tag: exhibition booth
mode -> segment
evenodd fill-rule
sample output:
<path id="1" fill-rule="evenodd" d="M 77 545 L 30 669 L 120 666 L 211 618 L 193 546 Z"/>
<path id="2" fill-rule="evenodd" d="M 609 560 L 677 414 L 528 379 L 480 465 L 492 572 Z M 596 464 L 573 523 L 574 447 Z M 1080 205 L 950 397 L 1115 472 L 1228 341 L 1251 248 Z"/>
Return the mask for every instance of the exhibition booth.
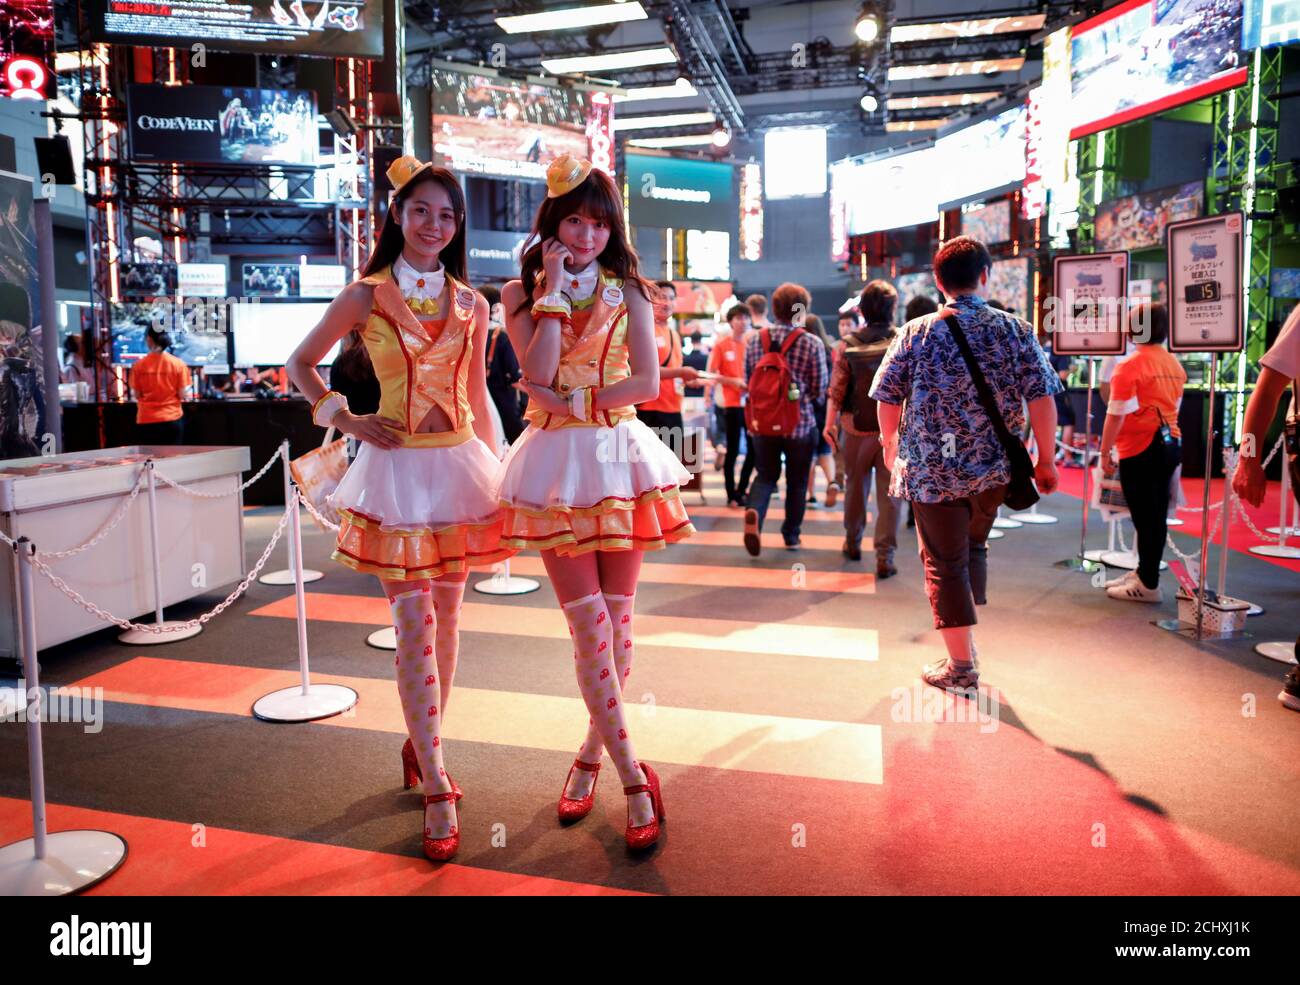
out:
<path id="1" fill-rule="evenodd" d="M 1268 408 L 1262 507 L 1233 492 L 1246 413 L 1266 353 L 1300 303 L 1300 15 L 1267 0 L 1063 0 L 992 12 L 966 0 L 924 15 L 885 0 L 456 4 L 402 2 L 32 0 L 0 13 L 0 116 L 41 132 L 0 135 L 0 537 L 13 559 L 0 573 L 0 729 L 7 774 L 0 789 L 0 892 L 160 894 L 633 892 L 1194 895 L 1300 892 L 1300 865 L 1281 839 L 1294 785 L 1276 760 L 1295 715 L 1238 711 L 1292 665 L 1300 527 L 1284 435 L 1294 404 Z M 404 158 L 449 168 L 463 193 L 468 287 L 499 289 L 517 276 L 545 204 L 561 194 L 547 169 L 565 155 L 612 179 L 643 278 L 676 296 L 653 310 L 662 384 L 676 374 L 677 429 L 700 440 L 677 482 L 592 496 L 596 504 L 528 503 L 510 552 L 439 534 L 490 522 L 450 522 L 442 464 L 418 481 L 427 516 L 391 522 L 334 500 L 361 449 L 328 412 L 371 321 L 335 342 L 316 368 L 329 390 L 313 405 L 285 367 L 346 288 L 370 272 Z M 958 728 L 951 693 L 932 719 L 907 706 L 917 655 L 947 648 L 951 626 L 925 612 L 926 541 L 900 522 L 896 570 L 888 536 L 861 538 L 879 563 L 872 577 L 845 521 L 845 435 L 876 441 L 861 498 L 920 523 L 890 485 L 883 413 L 867 431 L 823 431 L 826 396 L 874 280 L 894 287 L 900 336 L 917 306 L 945 307 L 934 255 L 959 235 L 989 250 L 987 300 L 1027 325 L 1065 386 L 1056 406 L 1075 420 L 1042 448 L 1026 422 L 1005 447 L 1060 464 L 1059 494 L 1020 511 L 1003 507 L 959 548 L 991 571 L 989 598 L 968 576 L 985 661 L 1005 678 Z M 636 690 L 622 698 L 645 745 L 701 840 L 642 860 L 622 858 L 620 776 L 605 779 L 611 814 L 578 828 L 599 874 L 540 822 L 532 773 L 574 763 L 571 730 L 620 705 L 631 663 L 600 675 L 600 704 L 574 698 L 571 608 L 585 596 L 608 600 L 639 598 Z M 1140 566 L 1133 515 L 1100 457 L 1111 373 L 1133 352 L 1129 316 L 1152 302 L 1169 309 L 1168 349 L 1187 377 L 1175 414 L 1182 459 L 1170 483 L 1164 609 L 1101 613 L 1094 597 Z M 748 483 L 761 437 L 750 397 L 709 356 L 746 360 L 762 347 L 726 323 L 739 304 L 755 327 L 772 326 L 774 290 L 799 283 L 823 329 L 813 349 L 827 392 L 801 395 L 791 357 L 780 397 L 821 404 L 806 504 L 783 470 L 802 448 L 780 447 L 771 520 L 733 494 L 738 456 Z M 506 349 L 515 366 L 497 381 L 516 420 L 537 400 L 554 432 L 594 421 L 611 351 L 617 386 L 634 371 L 623 284 L 603 281 L 604 346 L 564 370 L 599 374 L 588 404 L 529 388 L 502 311 L 492 310 L 484 366 Z M 430 881 L 394 788 L 400 756 L 404 790 L 466 804 L 465 853 Z M 42 674 L 118 725 L 94 752 L 28 707 L 17 683 L 40 690 Z M 161 331 L 180 365 L 178 444 L 155 437 L 136 397 Z M 405 336 L 378 299 L 368 315 L 393 328 L 409 418 L 424 349 L 451 325 L 402 296 Z M 598 564 L 565 582 L 566 541 L 651 547 L 625 587 Z M 942 860 L 970 805 L 974 846 L 1006 879 L 972 886 Z M 585 345 L 573 297 L 547 288 L 533 311 Z M 1196 802 L 1190 748 L 1209 749 L 1223 820 Z M 445 607 L 422 621 L 389 611 L 416 580 Z M 84 208 L 84 245 L 50 214 L 60 192 Z M 409 670 L 398 640 L 434 625 L 419 670 Z M 412 714 L 392 684 L 394 667 L 431 692 Z M 465 572 L 467 593 L 453 616 L 436 580 Z M 206 791 L 174 790 L 167 773 L 193 761 Z M 196 864 L 181 844 L 209 824 L 216 849 Z M 793 412 L 761 438 L 807 439 L 804 417 Z M 1248 785 L 1266 804 L 1256 823 L 1230 791 Z M 670 532 L 647 529 L 647 510 L 682 510 Z M 772 813 L 774 782 L 810 817 Z M 445 739 L 465 794 L 430 757 Z M 541 510 L 567 510 L 565 531 L 539 534 Z M 389 553 L 381 565 L 344 550 L 346 538 Z M 408 422 L 405 451 L 443 446 Z M 447 415 L 476 455 L 458 393 Z M 453 712 L 446 713 L 460 635 L 466 642 Z M 631 662 L 632 633 L 600 644 Z M 509 437 L 486 453 L 511 461 Z M 446 295 L 472 311 L 474 292 Z"/>

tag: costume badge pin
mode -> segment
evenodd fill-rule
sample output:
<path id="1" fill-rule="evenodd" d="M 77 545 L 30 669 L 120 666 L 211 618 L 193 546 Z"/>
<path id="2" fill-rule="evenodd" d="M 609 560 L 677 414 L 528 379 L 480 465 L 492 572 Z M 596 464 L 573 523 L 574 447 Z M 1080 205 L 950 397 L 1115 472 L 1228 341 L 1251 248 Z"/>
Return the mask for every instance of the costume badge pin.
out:
<path id="1" fill-rule="evenodd" d="M 474 293 L 468 289 L 461 289 L 457 291 L 456 299 L 458 307 L 467 310 L 471 310 L 474 306 Z"/>
<path id="2" fill-rule="evenodd" d="M 621 303 L 623 299 L 623 293 L 620 287 L 608 286 L 603 291 L 602 298 L 606 304 L 615 306 Z"/>

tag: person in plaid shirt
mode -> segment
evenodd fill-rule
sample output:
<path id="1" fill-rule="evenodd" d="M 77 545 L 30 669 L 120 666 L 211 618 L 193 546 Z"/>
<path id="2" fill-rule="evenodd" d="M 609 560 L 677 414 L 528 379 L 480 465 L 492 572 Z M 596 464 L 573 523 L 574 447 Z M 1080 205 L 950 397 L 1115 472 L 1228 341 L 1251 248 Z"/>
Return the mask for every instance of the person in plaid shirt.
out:
<path id="1" fill-rule="evenodd" d="M 791 377 L 799 389 L 799 423 L 792 435 L 780 437 L 755 436 L 754 447 L 757 475 L 749 491 L 745 519 L 744 545 L 751 555 L 758 556 L 761 548 L 760 534 L 771 496 L 780 478 L 784 454 L 786 473 L 785 517 L 781 532 L 788 550 L 800 547 L 800 533 L 811 466 L 818 442 L 813 400 L 826 394 L 829 377 L 825 347 L 819 338 L 800 329 L 802 334 L 792 344 L 786 355 Z M 809 311 L 810 297 L 806 289 L 797 284 L 784 283 L 772 295 L 773 326 L 769 329 L 771 342 L 779 347 Z M 747 342 L 745 352 L 745 379 L 749 380 L 763 354 L 760 334 L 755 332 Z"/>

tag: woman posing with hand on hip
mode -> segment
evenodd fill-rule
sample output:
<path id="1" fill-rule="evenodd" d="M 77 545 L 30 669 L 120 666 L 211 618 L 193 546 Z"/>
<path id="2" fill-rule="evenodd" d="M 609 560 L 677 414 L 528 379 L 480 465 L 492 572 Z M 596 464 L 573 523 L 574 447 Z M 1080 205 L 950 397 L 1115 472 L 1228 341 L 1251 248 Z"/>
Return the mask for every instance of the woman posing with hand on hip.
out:
<path id="1" fill-rule="evenodd" d="M 387 172 L 395 191 L 377 246 L 360 279 L 346 287 L 288 361 L 292 382 L 313 402 L 313 419 L 358 439 L 363 445 L 331 499 L 343 520 L 333 558 L 357 571 L 377 574 L 389 600 L 397 639 L 397 684 L 409 736 L 402 758 L 408 786 L 422 779 L 425 794 L 424 853 L 432 860 L 450 859 L 460 843 L 456 803 L 462 795 L 444 769 L 440 732 L 458 656 L 458 620 L 469 565 L 500 561 L 515 553 L 501 543 L 502 519 L 496 487 L 500 468 L 481 355 L 488 328 L 488 303 L 466 285 L 465 206 L 462 191 L 453 173 L 404 155 Z M 344 396 L 327 390 L 315 369 L 336 342 L 352 331 L 358 332 L 381 389 L 378 413 L 358 416 L 349 412 Z"/>
<path id="2" fill-rule="evenodd" d="M 572 634 L 578 685 L 591 717 L 588 732 L 562 792 L 558 810 L 562 820 L 576 820 L 590 812 L 603 749 L 609 751 L 628 797 L 627 844 L 642 849 L 656 842 L 664 812 L 657 774 L 635 758 L 621 697 L 632 659 L 632 607 L 643 553 L 686 538 L 694 532 L 678 493 L 689 476 L 669 448 L 635 415 L 635 405 L 659 393 L 659 371 L 649 286 L 642 278 L 623 224 L 622 200 L 612 180 L 588 162 L 564 155 L 547 170 L 548 197 L 540 208 L 522 263 L 522 278 L 502 290 L 510 339 L 521 360 L 529 401 L 528 427 L 507 455 L 500 496 L 506 511 L 505 545 L 539 549 Z"/>

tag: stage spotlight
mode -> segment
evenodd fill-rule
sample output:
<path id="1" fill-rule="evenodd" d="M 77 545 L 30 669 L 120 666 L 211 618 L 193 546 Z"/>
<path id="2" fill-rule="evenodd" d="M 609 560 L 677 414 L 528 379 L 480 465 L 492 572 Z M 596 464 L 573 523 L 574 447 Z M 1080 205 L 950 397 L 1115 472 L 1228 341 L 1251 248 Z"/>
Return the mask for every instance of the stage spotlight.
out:
<path id="1" fill-rule="evenodd" d="M 713 146 L 720 148 L 724 148 L 728 146 L 732 138 L 730 131 L 726 127 L 718 126 L 712 133 L 711 138 Z"/>
<path id="2" fill-rule="evenodd" d="M 879 108 L 880 102 L 878 97 L 873 91 L 869 90 L 864 92 L 860 99 L 860 106 L 863 111 L 869 114 L 876 112 Z"/>
<path id="3" fill-rule="evenodd" d="M 865 3 L 862 8 L 854 29 L 855 35 L 859 41 L 869 44 L 878 40 L 882 33 L 882 17 L 873 3 Z"/>

